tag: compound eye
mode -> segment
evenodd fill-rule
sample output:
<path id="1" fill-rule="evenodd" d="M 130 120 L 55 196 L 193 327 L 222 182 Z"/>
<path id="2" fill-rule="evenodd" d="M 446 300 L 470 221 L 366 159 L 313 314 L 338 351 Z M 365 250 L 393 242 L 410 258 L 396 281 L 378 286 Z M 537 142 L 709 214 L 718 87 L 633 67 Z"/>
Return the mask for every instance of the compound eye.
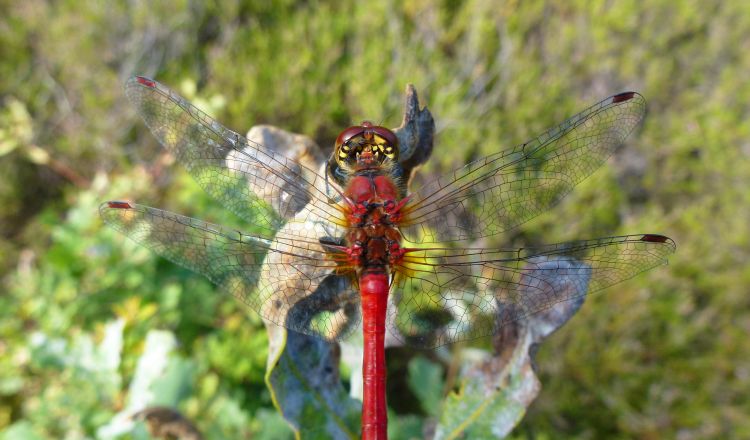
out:
<path id="1" fill-rule="evenodd" d="M 361 126 L 352 126 L 342 131 L 338 136 L 335 145 L 338 149 L 338 147 L 344 144 L 352 138 L 361 134 L 365 131 L 365 127 Z"/>
<path id="2" fill-rule="evenodd" d="M 375 126 L 370 128 L 376 134 L 382 138 L 390 145 L 394 147 L 394 148 L 398 146 L 398 139 L 392 131 L 385 127 L 379 126 Z"/>

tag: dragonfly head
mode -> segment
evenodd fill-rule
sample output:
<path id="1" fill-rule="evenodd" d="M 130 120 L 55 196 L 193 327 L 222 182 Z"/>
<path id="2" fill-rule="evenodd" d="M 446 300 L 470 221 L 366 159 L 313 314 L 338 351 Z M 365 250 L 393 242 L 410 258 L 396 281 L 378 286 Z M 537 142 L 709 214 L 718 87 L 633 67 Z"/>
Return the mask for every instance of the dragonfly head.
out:
<path id="1" fill-rule="evenodd" d="M 335 146 L 334 157 L 339 167 L 352 170 L 375 168 L 381 166 L 387 159 L 394 162 L 398 161 L 398 139 L 392 131 L 382 126 L 376 126 L 368 121 L 363 121 L 360 125 L 350 127 L 341 132 L 337 138 Z"/>

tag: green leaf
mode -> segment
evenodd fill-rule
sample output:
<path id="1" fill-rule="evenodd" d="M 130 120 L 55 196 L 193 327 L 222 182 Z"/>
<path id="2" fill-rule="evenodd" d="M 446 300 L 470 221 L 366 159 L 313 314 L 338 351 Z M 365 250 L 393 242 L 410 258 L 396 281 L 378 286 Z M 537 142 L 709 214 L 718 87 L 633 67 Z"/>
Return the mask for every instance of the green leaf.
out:
<path id="1" fill-rule="evenodd" d="M 438 364 L 432 362 L 421 356 L 417 356 L 410 361 L 408 365 L 409 376 L 408 381 L 409 387 L 419 399 L 423 409 L 430 415 L 436 415 L 439 409 L 442 396 L 443 386 L 443 368 Z"/>
<path id="2" fill-rule="evenodd" d="M 508 367 L 502 358 L 491 358 L 489 353 L 481 353 L 479 362 L 471 362 L 464 370 L 461 380 L 460 391 L 449 394 L 443 405 L 434 439 L 476 438 L 504 438 L 524 416 L 527 407 L 539 391 L 540 385 L 528 363 L 527 345 L 520 344 L 516 346 L 514 359 Z"/>
<path id="3" fill-rule="evenodd" d="M 266 382 L 271 391 L 274 402 L 300 439 L 359 439 L 360 427 L 361 403 L 349 397 L 340 380 L 338 367 L 339 351 L 335 344 L 326 342 L 320 339 L 294 332 L 269 324 L 268 329 L 270 346 Z"/>
<path id="4" fill-rule="evenodd" d="M 550 272 L 537 277 L 540 281 L 557 283 L 562 292 L 567 292 L 563 298 L 574 298 L 574 300 L 561 300 L 550 308 L 521 320 L 505 324 L 493 338 L 494 353 L 477 350 L 466 350 L 459 379 L 460 389 L 448 396 L 443 405 L 439 422 L 434 439 L 475 438 L 504 438 L 520 422 L 529 406 L 539 392 L 541 385 L 534 373 L 532 352 L 541 342 L 575 315 L 585 301 L 588 283 L 582 284 L 573 279 Z M 514 307 L 512 303 L 498 302 L 498 307 L 502 309 Z"/>
<path id="5" fill-rule="evenodd" d="M 33 135 L 32 119 L 27 107 L 24 103 L 15 98 L 10 98 L 0 113 L 0 157 L 6 155 L 22 145 L 26 145 L 31 142 Z"/>
<path id="6" fill-rule="evenodd" d="M 144 351 L 138 361 L 134 375 L 129 388 L 127 404 L 123 410 L 116 414 L 105 424 L 100 426 L 97 431 L 97 437 L 102 439 L 115 438 L 126 433 L 133 433 L 139 429 L 131 418 L 132 414 L 148 406 L 160 405 L 170 407 L 176 407 L 182 398 L 187 395 L 192 379 L 194 367 L 192 361 L 179 358 L 173 354 L 177 344 L 175 336 L 171 332 L 154 330 L 147 333 Z"/>
<path id="7" fill-rule="evenodd" d="M 193 362 L 183 358 L 171 356 L 163 375 L 154 382 L 151 389 L 155 398 L 150 404 L 164 405 L 172 407 L 176 407 L 183 399 L 189 397 L 191 393 L 195 367 Z"/>
<path id="8" fill-rule="evenodd" d="M 0 432 L 0 440 L 40 440 L 45 438 L 35 432 L 32 426 L 32 424 L 27 421 L 23 420 L 7 427 L 7 428 Z"/>
<path id="9" fill-rule="evenodd" d="M 259 410 L 256 414 L 255 418 L 259 425 L 259 430 L 252 436 L 256 440 L 280 440 L 293 438 L 293 434 L 287 423 L 279 413 L 267 410 Z"/>
<path id="10" fill-rule="evenodd" d="M 419 416 L 411 415 L 400 416 L 392 412 L 389 412 L 388 417 L 388 438 L 392 440 L 418 440 L 424 438 L 423 425 L 422 420 Z"/>

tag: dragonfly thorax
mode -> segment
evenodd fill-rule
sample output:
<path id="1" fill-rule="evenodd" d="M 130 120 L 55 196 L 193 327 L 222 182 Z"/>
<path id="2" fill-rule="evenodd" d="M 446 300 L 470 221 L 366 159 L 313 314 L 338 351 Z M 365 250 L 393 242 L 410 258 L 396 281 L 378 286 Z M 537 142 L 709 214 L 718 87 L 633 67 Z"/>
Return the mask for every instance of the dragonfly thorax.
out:
<path id="1" fill-rule="evenodd" d="M 388 176 L 375 172 L 368 172 L 355 175 L 349 181 L 344 193 L 350 202 L 350 208 L 348 214 L 349 230 L 346 236 L 347 246 L 350 262 L 357 270 L 379 268 L 386 271 L 403 257 L 403 251 L 400 245 L 402 237 L 394 221 L 398 213 L 400 192 L 397 184 Z"/>

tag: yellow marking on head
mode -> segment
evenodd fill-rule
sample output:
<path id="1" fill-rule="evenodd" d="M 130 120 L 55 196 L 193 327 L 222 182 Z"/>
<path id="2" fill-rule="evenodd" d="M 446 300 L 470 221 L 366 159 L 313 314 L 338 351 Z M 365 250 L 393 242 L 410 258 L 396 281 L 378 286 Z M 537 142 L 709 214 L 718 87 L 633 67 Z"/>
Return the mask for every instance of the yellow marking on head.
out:
<path id="1" fill-rule="evenodd" d="M 367 149 L 371 150 L 377 157 L 382 155 L 381 163 L 385 163 L 387 158 L 393 161 L 397 161 L 399 152 L 397 146 L 390 144 L 387 139 L 373 132 L 369 140 L 363 135 L 353 137 L 343 144 L 337 146 L 335 153 L 335 160 L 342 169 L 352 168 L 356 159 L 356 155 Z"/>

